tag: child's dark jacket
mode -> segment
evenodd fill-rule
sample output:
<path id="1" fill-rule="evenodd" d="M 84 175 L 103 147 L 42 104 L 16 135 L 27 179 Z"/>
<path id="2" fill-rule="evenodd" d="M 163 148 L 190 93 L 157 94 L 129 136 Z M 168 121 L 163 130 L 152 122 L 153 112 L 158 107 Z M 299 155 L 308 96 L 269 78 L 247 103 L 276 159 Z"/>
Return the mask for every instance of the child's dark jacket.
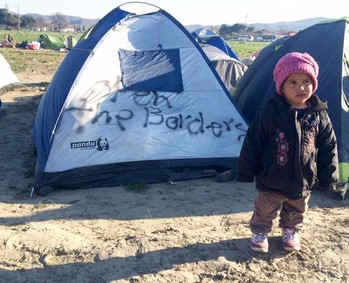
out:
<path id="1" fill-rule="evenodd" d="M 315 183 L 319 181 L 320 187 L 326 188 L 333 182 L 338 181 L 338 157 L 336 137 L 329 117 L 327 113 L 327 102 L 321 101 L 316 95 L 312 95 L 308 101 L 310 105 L 308 112 L 300 119 L 296 110 L 282 97 L 275 94 L 252 122 L 247 132 L 239 158 L 238 175 L 238 181 L 252 181 L 256 175 L 256 186 L 258 190 L 278 192 L 291 199 L 298 199 L 309 194 Z"/>

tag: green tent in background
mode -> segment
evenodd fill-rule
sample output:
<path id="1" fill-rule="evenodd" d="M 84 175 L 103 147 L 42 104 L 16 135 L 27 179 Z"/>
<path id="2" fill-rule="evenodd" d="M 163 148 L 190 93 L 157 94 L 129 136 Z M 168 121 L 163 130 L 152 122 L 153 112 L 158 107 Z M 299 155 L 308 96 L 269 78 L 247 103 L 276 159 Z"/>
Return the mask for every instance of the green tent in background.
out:
<path id="1" fill-rule="evenodd" d="M 64 50 L 65 46 L 64 41 L 62 38 L 50 35 L 44 34 L 42 34 L 40 35 L 41 47 L 45 49 L 59 50 L 63 48 Z"/>
<path id="2" fill-rule="evenodd" d="M 78 40 L 77 42 L 79 42 L 87 38 L 88 37 L 95 26 L 96 25 L 92 25 L 91 27 L 84 32 Z"/>

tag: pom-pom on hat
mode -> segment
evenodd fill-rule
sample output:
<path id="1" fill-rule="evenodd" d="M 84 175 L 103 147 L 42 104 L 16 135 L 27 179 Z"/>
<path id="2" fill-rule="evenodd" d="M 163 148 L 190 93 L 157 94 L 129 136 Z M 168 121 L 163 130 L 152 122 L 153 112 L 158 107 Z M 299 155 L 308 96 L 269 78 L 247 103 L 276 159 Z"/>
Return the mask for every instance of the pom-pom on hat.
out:
<path id="1" fill-rule="evenodd" d="M 303 73 L 307 74 L 311 77 L 313 84 L 313 94 L 317 90 L 318 86 L 318 82 L 317 78 L 319 73 L 319 67 L 317 63 L 312 56 L 307 53 L 292 52 L 285 55 L 279 60 L 275 66 L 273 73 L 274 77 L 274 80 L 276 84 L 276 91 L 279 95 L 283 95 L 281 92 L 282 84 L 290 74 L 295 73 Z"/>

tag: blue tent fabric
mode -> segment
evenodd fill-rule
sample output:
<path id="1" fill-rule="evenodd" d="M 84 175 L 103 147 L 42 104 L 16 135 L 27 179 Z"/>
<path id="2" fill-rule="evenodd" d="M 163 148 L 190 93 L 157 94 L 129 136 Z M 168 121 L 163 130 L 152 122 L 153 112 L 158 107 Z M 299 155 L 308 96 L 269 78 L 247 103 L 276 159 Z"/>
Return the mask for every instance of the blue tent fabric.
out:
<path id="1" fill-rule="evenodd" d="M 121 60 L 121 67 L 123 75 L 123 82 L 125 89 L 140 91 L 156 91 L 179 92 L 183 92 L 182 74 L 181 74 L 179 53 L 177 49 L 149 51 L 129 51 L 120 49 L 119 52 Z"/>
<path id="2" fill-rule="evenodd" d="M 263 49 L 245 73 L 239 82 L 233 98 L 241 112 L 248 122 L 251 122 L 261 108 L 275 91 L 275 84 L 273 80 L 273 70 L 277 62 L 281 57 L 290 52 L 307 52 L 318 62 L 320 71 L 318 76 L 319 86 L 316 94 L 323 100 L 327 100 L 329 108 L 328 112 L 334 127 L 338 142 L 340 169 L 340 177 L 342 181 L 347 181 L 349 177 L 349 92 L 348 84 L 349 66 L 348 60 L 349 56 L 348 18 L 344 18 L 336 20 L 321 22 L 301 31 L 294 36 L 282 38 L 272 43 Z"/>
<path id="3" fill-rule="evenodd" d="M 211 30 L 206 28 L 199 28 L 191 33 L 193 37 L 197 40 L 198 43 L 208 44 L 216 47 L 221 50 L 232 58 L 237 59 L 235 60 L 241 61 L 236 53 L 226 41 L 220 36 Z"/>
<path id="4" fill-rule="evenodd" d="M 78 42 L 67 55 L 59 67 L 40 102 L 34 126 L 34 140 L 37 151 L 34 191 L 46 186 L 70 188 L 74 187 L 85 188 L 128 184 L 141 181 L 150 182 L 158 182 L 214 176 L 217 172 L 226 170 L 235 166 L 247 127 L 246 122 L 235 106 L 232 98 L 202 49 L 186 29 L 168 13 L 161 9 L 141 15 L 123 10 L 123 4 L 109 13 L 96 24 L 83 39 Z"/>
<path id="5" fill-rule="evenodd" d="M 110 12 L 99 21 L 94 28 L 87 39 L 76 44 L 75 48 L 72 49 L 66 57 L 70 59 L 64 59 L 59 68 L 56 72 L 48 87 L 47 92 L 56 92 L 61 94 L 52 98 L 44 95 L 39 105 L 38 113 L 42 113 L 45 112 L 45 115 L 37 115 L 37 120 L 34 126 L 34 138 L 36 145 L 40 150 L 37 151 L 37 165 L 40 171 L 43 171 L 51 148 L 51 141 L 52 131 L 54 131 L 57 119 L 59 117 L 62 107 L 78 73 L 93 49 L 102 37 L 116 22 L 130 14 L 118 8 L 116 8 Z M 64 76 L 64 81 L 56 79 Z M 45 111 L 45 109 L 50 109 L 50 111 Z"/>

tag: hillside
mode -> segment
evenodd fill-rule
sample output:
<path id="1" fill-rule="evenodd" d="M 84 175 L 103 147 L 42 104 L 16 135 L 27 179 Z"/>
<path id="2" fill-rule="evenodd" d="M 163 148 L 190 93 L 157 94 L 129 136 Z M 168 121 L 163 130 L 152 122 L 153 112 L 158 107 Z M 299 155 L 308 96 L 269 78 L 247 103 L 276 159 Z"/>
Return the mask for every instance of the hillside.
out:
<path id="1" fill-rule="evenodd" d="M 317 17 L 319 18 L 312 18 L 296 21 L 286 22 L 266 23 L 257 23 L 249 24 L 247 25 L 255 28 L 255 30 L 264 30 L 262 29 L 273 31 L 278 31 L 282 30 L 287 31 L 293 31 L 297 32 L 315 24 L 326 20 L 329 20 L 329 18 Z"/>
<path id="2" fill-rule="evenodd" d="M 329 18 L 317 17 L 319 18 L 312 18 L 296 21 L 287 22 L 265 23 L 257 23 L 247 24 L 248 27 L 254 27 L 254 30 L 266 30 L 274 32 L 279 31 L 283 31 L 288 32 L 293 31 L 297 32 L 298 31 L 306 28 L 312 25 L 325 20 L 329 20 Z M 96 23 L 101 19 L 87 19 L 75 16 L 66 15 L 68 18 L 70 25 L 74 26 L 78 26 L 88 28 Z M 36 19 L 42 17 L 46 21 L 50 21 L 50 15 L 42 15 L 34 13 L 26 14 L 26 15 L 30 15 Z M 198 27 L 202 27 L 202 25 L 187 25 L 185 26 L 189 31 L 197 29 Z M 209 26 L 215 30 L 218 30 L 220 26 L 215 26 L 213 27 Z"/>
<path id="3" fill-rule="evenodd" d="M 97 23 L 100 19 L 87 19 L 75 16 L 72 16 L 66 15 L 71 26 L 78 26 L 83 27 L 83 25 L 86 29 Z M 35 19 L 41 18 L 46 22 L 50 22 L 50 15 L 43 15 L 34 13 L 30 13 L 25 15 L 30 16 L 31 16 Z"/>

